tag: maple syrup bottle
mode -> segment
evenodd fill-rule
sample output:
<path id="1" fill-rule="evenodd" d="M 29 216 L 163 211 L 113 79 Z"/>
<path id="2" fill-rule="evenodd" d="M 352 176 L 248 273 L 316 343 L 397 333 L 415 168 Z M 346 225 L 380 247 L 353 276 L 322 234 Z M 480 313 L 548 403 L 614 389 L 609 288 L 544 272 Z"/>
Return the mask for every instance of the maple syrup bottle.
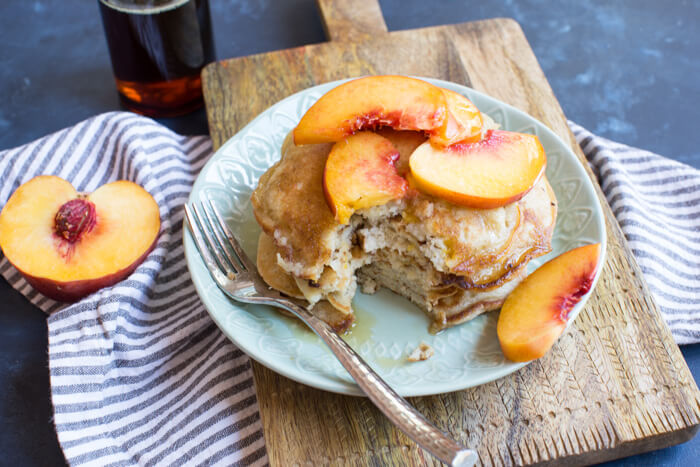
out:
<path id="1" fill-rule="evenodd" d="M 215 60 L 208 0 L 98 0 L 118 92 L 122 101 L 127 108 L 138 113 L 155 117 L 169 117 L 188 113 L 202 106 L 201 70 L 205 64 Z"/>

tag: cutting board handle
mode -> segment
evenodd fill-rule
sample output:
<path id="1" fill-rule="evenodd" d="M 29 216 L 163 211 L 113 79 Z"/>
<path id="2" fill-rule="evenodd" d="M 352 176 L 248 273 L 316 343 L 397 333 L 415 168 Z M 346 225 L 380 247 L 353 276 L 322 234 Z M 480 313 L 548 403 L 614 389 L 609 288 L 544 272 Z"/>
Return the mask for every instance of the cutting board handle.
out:
<path id="1" fill-rule="evenodd" d="M 327 38 L 332 41 L 360 42 L 366 39 L 388 32 L 378 0 L 316 0 Z"/>

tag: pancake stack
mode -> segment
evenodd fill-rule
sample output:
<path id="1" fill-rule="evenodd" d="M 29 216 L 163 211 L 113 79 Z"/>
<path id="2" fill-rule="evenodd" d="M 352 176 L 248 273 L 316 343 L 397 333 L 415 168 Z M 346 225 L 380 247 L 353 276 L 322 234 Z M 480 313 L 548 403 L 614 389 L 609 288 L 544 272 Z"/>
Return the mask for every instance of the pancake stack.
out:
<path id="1" fill-rule="evenodd" d="M 482 313 L 500 308 L 508 294 L 525 278 L 527 264 L 531 259 L 549 252 L 557 211 L 556 198 L 545 176 L 541 176 L 530 190 L 519 200 L 495 208 L 481 209 L 456 204 L 420 191 L 411 184 L 404 196 L 381 205 L 356 210 L 346 224 L 340 223 L 329 207 L 323 185 L 324 168 L 333 144 L 328 143 L 295 145 L 291 133 L 283 143 L 280 160 L 262 176 L 252 198 L 254 214 L 263 231 L 258 247 L 258 269 L 268 285 L 288 295 L 306 299 L 312 311 L 339 331 L 347 329 L 353 322 L 352 300 L 359 286 L 364 293 L 372 293 L 384 287 L 411 300 L 430 317 L 430 332 L 436 332 L 472 319 Z M 400 154 L 395 166 L 400 176 L 408 176 L 408 160 L 415 149 L 428 139 L 424 132 L 400 131 L 384 128 L 377 132 L 392 142 Z M 484 117 L 484 130 L 497 126 L 488 118 Z"/>

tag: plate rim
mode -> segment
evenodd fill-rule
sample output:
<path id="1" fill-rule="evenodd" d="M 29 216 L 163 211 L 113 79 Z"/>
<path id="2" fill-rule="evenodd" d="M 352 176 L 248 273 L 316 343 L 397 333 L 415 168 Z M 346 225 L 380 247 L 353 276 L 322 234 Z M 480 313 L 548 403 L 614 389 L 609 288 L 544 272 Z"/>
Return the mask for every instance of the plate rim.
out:
<path id="1" fill-rule="evenodd" d="M 183 217 L 182 241 L 184 253 L 189 273 L 198 295 L 207 313 L 224 335 L 249 357 L 270 370 L 304 385 L 334 393 L 353 396 L 366 396 L 355 383 L 328 378 L 332 375 L 317 375 L 312 382 L 308 375 L 290 371 L 288 366 L 279 365 L 274 362 L 280 358 L 262 359 L 232 334 L 211 309 L 206 297 L 207 291 L 198 276 L 193 273 L 191 262 L 202 259 L 186 226 L 186 221 Z M 523 111 L 494 97 L 464 85 L 436 78 L 411 76 L 439 86 L 457 91 L 463 94 L 473 93 L 484 99 L 494 101 L 512 113 L 534 122 L 538 129 L 557 141 L 565 148 L 568 157 L 572 157 L 585 175 L 585 181 L 582 185 L 593 191 L 593 197 L 597 202 L 595 208 L 598 215 L 594 217 L 602 234 L 600 259 L 592 285 L 589 291 L 571 312 L 573 316 L 568 320 L 565 332 L 569 329 L 594 292 L 605 264 L 607 248 L 607 232 L 605 227 L 604 214 L 592 181 L 586 172 L 581 161 L 568 144 L 545 124 Z M 293 93 L 269 106 L 223 143 L 211 156 L 197 174 L 186 202 L 191 204 L 195 195 L 195 187 L 202 182 L 202 174 L 211 169 L 217 162 L 217 156 L 224 153 L 228 147 L 234 144 L 241 135 L 252 127 L 270 111 L 286 102 L 297 98 L 301 95 L 327 86 L 331 89 L 339 85 L 357 78 L 355 77 L 321 83 Z M 491 382 L 515 372 L 533 362 L 529 361 L 510 364 L 496 369 L 486 375 L 470 379 L 469 383 L 446 389 L 430 390 L 413 390 L 404 387 L 394 388 L 402 397 L 410 397 L 434 395 L 452 392 L 482 385 Z M 216 286 L 210 276 L 211 285 Z"/>

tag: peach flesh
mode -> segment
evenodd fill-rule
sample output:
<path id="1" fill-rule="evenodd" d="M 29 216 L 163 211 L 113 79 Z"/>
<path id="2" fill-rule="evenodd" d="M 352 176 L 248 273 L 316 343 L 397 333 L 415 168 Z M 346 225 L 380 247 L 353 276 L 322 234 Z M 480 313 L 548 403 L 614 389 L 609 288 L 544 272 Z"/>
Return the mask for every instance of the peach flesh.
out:
<path id="1" fill-rule="evenodd" d="M 512 361 L 523 362 L 539 358 L 545 354 L 564 331 L 572 309 L 590 290 L 598 268 L 601 251 L 601 244 L 592 244 L 570 250 L 544 264 L 519 284 L 507 298 L 500 312 L 497 328 L 498 338 L 505 356 Z"/>
<path id="2" fill-rule="evenodd" d="M 334 145 L 329 154 L 324 171 L 323 184 L 326 200 L 337 221 L 346 225 L 355 210 L 384 204 L 390 200 L 402 197 L 406 192 L 408 184 L 397 172 L 395 163 L 399 158 L 399 152 L 389 140 L 375 133 L 367 132 L 359 132 Z"/>
<path id="3" fill-rule="evenodd" d="M 412 178 L 419 190 L 457 204 L 483 209 L 496 208 L 519 200 L 534 186 L 544 172 L 546 164 L 546 158 L 543 148 L 536 136 L 499 130 L 489 130 L 483 139 L 475 143 L 460 143 L 444 148 L 439 148 L 426 143 L 416 149 L 409 161 Z"/>
<path id="4" fill-rule="evenodd" d="M 331 90 L 321 97 L 304 115 L 294 131 L 294 141 L 296 145 L 336 142 L 359 131 L 388 126 L 398 130 L 418 130 L 427 131 L 436 129 L 443 125 L 446 115 L 446 107 L 445 98 L 440 88 L 421 80 L 400 76 L 371 76 L 347 82 Z"/>
<path id="5" fill-rule="evenodd" d="M 138 185 L 125 181 L 114 182 L 101 187 L 89 195 L 78 194 L 69 182 L 54 176 L 39 176 L 20 186 L 10 198 L 0 214 L 0 246 L 7 258 L 34 287 L 45 295 L 60 301 L 74 301 L 102 287 L 114 284 L 132 272 L 155 246 L 160 227 L 159 208 L 151 196 Z"/>
<path id="6" fill-rule="evenodd" d="M 446 99 L 446 108 L 447 112 L 445 121 L 441 127 L 430 132 L 430 138 L 431 142 L 439 146 L 445 147 L 458 143 L 469 143 L 478 141 L 481 137 L 483 123 L 483 119 L 480 112 L 472 102 L 462 95 L 450 90 L 442 89 Z"/>
<path id="7" fill-rule="evenodd" d="M 411 155 L 417 147 L 427 141 L 427 137 L 424 133 L 415 131 L 399 131 L 388 128 L 383 128 L 375 133 L 386 138 L 392 143 L 399 153 L 400 157 L 395 163 L 396 170 L 400 176 L 405 177 L 409 170 L 408 163 Z"/>

